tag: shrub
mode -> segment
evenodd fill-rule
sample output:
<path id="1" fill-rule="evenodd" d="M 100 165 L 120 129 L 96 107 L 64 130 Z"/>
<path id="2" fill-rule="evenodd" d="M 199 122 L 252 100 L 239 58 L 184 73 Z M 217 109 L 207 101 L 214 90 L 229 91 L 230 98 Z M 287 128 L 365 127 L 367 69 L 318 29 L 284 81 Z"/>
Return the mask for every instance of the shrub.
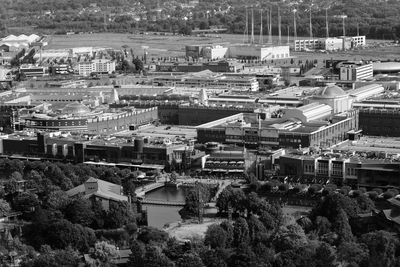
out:
<path id="1" fill-rule="evenodd" d="M 371 191 L 367 192 L 368 197 L 373 200 L 377 199 L 379 195 L 378 194 L 376 191 Z"/>
<path id="2" fill-rule="evenodd" d="M 378 196 L 379 195 L 383 193 L 383 190 L 380 188 L 374 188 L 373 191 L 377 192 Z"/>
<path id="3" fill-rule="evenodd" d="M 286 192 L 289 190 L 289 185 L 287 184 L 280 184 L 278 187 L 279 191 Z"/>

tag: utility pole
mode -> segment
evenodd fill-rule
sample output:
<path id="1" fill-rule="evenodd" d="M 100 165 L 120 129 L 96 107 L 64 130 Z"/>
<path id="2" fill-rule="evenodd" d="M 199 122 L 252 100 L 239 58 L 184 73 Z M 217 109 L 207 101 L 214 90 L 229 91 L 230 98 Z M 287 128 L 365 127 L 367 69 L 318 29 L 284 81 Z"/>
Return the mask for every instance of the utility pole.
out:
<path id="1" fill-rule="evenodd" d="M 260 9 L 260 33 L 259 44 L 262 45 L 263 43 L 263 18 L 262 9 Z"/>
<path id="2" fill-rule="evenodd" d="M 246 19 L 245 26 L 244 34 L 243 43 L 244 43 L 248 42 L 248 14 L 247 5 L 245 8 L 245 15 Z"/>
<path id="3" fill-rule="evenodd" d="M 279 39 L 278 43 L 279 41 L 279 45 L 281 45 L 281 23 L 280 8 L 278 4 L 278 31 Z"/>
<path id="4" fill-rule="evenodd" d="M 326 26 L 326 37 L 329 38 L 329 34 L 328 19 L 328 8 L 325 8 L 325 12 Z"/>
<path id="5" fill-rule="evenodd" d="M 342 19 L 343 34 L 343 38 L 344 37 L 346 36 L 345 25 L 345 20 L 347 17 L 347 15 L 344 15 L 344 14 L 340 16 Z"/>
<path id="6" fill-rule="evenodd" d="M 272 44 L 272 10 L 270 7 L 269 12 L 269 22 L 268 29 L 269 33 L 268 42 L 270 44 Z"/>
<path id="7" fill-rule="evenodd" d="M 310 40 L 314 39 L 313 38 L 312 22 L 312 5 L 310 5 L 309 16 L 309 26 Z"/>
<path id="8" fill-rule="evenodd" d="M 252 18 L 251 23 L 251 44 L 254 44 L 255 40 L 254 42 L 254 9 L 252 6 L 251 11 Z"/>
<path id="9" fill-rule="evenodd" d="M 293 16 L 294 32 L 294 38 L 296 41 L 297 37 L 297 33 L 296 18 L 296 14 L 297 10 L 295 8 L 293 11 Z"/>

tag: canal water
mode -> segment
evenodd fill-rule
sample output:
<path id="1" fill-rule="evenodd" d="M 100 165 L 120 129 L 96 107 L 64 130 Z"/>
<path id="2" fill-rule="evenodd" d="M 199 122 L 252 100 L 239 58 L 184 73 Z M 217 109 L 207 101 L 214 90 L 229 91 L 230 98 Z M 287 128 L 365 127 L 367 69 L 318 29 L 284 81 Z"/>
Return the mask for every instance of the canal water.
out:
<path id="1" fill-rule="evenodd" d="M 147 210 L 148 221 L 148 225 L 161 229 L 167 224 L 180 220 L 182 220 L 178 212 L 182 207 L 145 204 L 142 209 Z M 174 202 L 185 202 L 185 193 L 188 189 L 180 187 L 177 188 L 172 186 L 170 187 L 163 187 L 150 192 L 145 195 L 145 199 L 157 200 L 167 202 L 169 201 Z"/>

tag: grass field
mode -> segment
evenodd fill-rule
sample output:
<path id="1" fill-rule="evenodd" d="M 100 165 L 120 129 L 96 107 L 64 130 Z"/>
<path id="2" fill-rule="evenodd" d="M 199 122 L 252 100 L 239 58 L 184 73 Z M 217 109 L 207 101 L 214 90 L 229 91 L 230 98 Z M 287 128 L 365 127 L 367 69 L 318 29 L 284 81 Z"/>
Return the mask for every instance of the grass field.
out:
<path id="1" fill-rule="evenodd" d="M 129 51 L 132 48 L 135 55 L 142 55 L 144 51 L 142 46 L 148 46 L 149 58 L 154 57 L 182 57 L 185 53 L 185 45 L 202 44 L 230 44 L 243 42 L 243 35 L 225 34 L 215 35 L 208 37 L 184 36 L 177 36 L 167 35 L 165 36 L 149 34 L 148 35 L 142 34 L 102 33 L 97 33 L 93 34 L 59 35 L 49 36 L 49 45 L 44 49 L 52 49 L 69 48 L 81 46 L 108 47 L 116 49 L 120 49 L 125 45 Z M 333 58 L 338 59 L 361 60 L 359 59 L 370 60 L 400 59 L 400 46 L 378 46 L 355 51 L 351 51 L 332 53 L 328 54 L 322 53 L 300 52 L 292 52 L 293 57 L 301 59 L 328 59 Z M 383 43 L 386 41 L 368 40 L 368 44 L 376 44 Z M 277 36 L 274 36 L 272 40 L 277 41 Z M 264 40 L 269 39 L 265 35 Z M 283 39 L 284 43 L 287 40 Z"/>

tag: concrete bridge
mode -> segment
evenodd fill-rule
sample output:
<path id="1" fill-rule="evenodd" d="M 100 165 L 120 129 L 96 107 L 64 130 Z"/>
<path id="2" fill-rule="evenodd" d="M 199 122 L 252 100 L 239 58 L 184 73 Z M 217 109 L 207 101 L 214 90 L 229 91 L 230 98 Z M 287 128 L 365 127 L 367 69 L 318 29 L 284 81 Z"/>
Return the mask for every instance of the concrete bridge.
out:
<path id="1" fill-rule="evenodd" d="M 165 182 L 157 182 L 149 184 L 140 187 L 135 190 L 135 192 L 136 196 L 140 197 L 144 197 L 145 194 L 149 192 L 165 186 Z"/>
<path id="2" fill-rule="evenodd" d="M 168 201 L 155 199 L 145 199 L 141 201 L 141 204 L 153 205 L 168 206 L 184 206 L 185 204 L 185 202 L 172 201 Z"/>

